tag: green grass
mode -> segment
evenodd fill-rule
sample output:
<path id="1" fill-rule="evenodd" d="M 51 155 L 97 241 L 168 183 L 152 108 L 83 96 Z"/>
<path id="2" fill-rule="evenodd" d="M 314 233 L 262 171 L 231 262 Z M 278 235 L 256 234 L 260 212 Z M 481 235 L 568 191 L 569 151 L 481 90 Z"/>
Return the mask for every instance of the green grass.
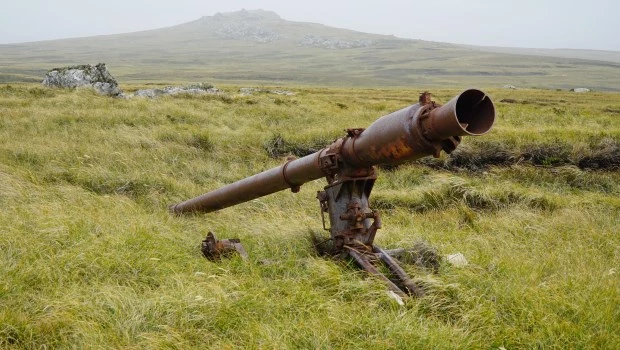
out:
<path id="1" fill-rule="evenodd" d="M 614 167 L 598 170 L 578 166 L 580 160 L 605 148 L 610 160 L 620 139 L 620 95 L 611 93 L 574 94 L 545 90 L 489 90 L 498 110 L 496 126 L 487 136 L 462 141 L 469 153 L 380 171 L 370 203 L 382 211 L 383 225 L 376 242 L 384 248 L 409 247 L 423 240 L 444 255 L 461 252 L 471 263 L 462 269 L 443 263 L 436 274 L 408 264 L 404 268 L 427 288 L 427 296 L 400 306 L 388 296 L 385 286 L 349 265 L 318 257 L 312 248 L 309 232 L 320 232 L 321 221 L 315 192 L 324 186 L 323 179 L 307 183 L 297 195 L 286 191 L 210 214 L 176 217 L 169 215 L 166 206 L 281 164 L 286 154 L 269 152 L 277 135 L 287 141 L 288 153 L 343 135 L 346 128 L 368 126 L 374 119 L 415 102 L 420 89 L 335 89 L 294 87 L 295 96 L 237 95 L 238 86 L 221 86 L 224 96 L 183 96 L 127 100 L 102 97 L 88 90 L 50 90 L 27 84 L 0 87 L 0 348 L 487 348 L 615 348 L 620 342 L 620 198 L 620 172 Z M 248 262 L 235 258 L 215 263 L 202 258 L 198 245 L 210 229 L 221 238 L 240 238 L 251 256 Z M 489 161 L 484 149 L 504 151 L 516 159 L 501 164 Z M 455 90 L 434 90 L 436 100 L 443 103 L 459 92 Z M 518 156 L 546 149 L 540 162 Z M 499 103 L 509 97 L 521 103 Z"/>

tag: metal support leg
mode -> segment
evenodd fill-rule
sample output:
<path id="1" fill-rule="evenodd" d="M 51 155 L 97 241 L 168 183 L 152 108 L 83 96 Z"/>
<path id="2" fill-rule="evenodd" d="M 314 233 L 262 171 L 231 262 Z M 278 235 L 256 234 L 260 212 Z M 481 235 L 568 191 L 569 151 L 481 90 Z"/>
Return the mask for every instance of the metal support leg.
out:
<path id="1" fill-rule="evenodd" d="M 395 259 L 394 259 L 389 255 L 382 249 L 375 245 L 373 247 L 373 251 L 378 254 L 379 258 L 387 265 L 391 272 L 397 276 L 404 286 L 408 290 L 410 294 L 414 296 L 419 297 L 423 296 L 423 290 L 412 281 L 408 275 L 402 268 Z"/>
<path id="2" fill-rule="evenodd" d="M 347 248 L 348 252 L 351 257 L 357 262 L 359 266 L 372 275 L 377 277 L 383 281 L 388 287 L 388 288 L 394 292 L 402 298 L 408 298 L 409 296 L 394 283 L 390 280 L 384 275 L 370 262 L 366 256 L 351 248 Z"/>

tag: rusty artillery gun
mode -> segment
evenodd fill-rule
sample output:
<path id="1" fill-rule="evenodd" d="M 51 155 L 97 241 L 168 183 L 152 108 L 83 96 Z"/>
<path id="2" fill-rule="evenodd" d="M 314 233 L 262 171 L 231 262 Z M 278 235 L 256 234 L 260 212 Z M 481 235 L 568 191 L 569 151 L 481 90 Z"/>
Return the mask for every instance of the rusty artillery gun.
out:
<path id="1" fill-rule="evenodd" d="M 212 212 L 286 189 L 298 192 L 304 183 L 323 177 L 327 179 L 327 186 L 317 194 L 323 219 L 323 227 L 330 232 L 328 253 L 333 256 L 353 259 L 360 267 L 383 280 L 391 290 L 401 296 L 421 295 L 422 291 L 390 255 L 373 243 L 377 230 L 381 228 L 380 214 L 369 206 L 369 199 L 376 177 L 375 165 L 394 165 L 431 155 L 438 157 L 442 150 L 449 153 L 456 149 L 463 135 L 477 136 L 488 132 L 494 123 L 495 109 L 492 101 L 483 91 L 469 88 L 442 106 L 432 102 L 430 92 L 421 93 L 418 103 L 379 118 L 366 129 L 356 128 L 347 130 L 347 135 L 335 141 L 324 149 L 299 159 L 289 159 L 285 164 L 241 180 L 200 196 L 171 206 L 170 211 L 177 214 L 192 212 Z M 382 274 L 378 268 L 379 263 L 386 264 L 392 274 L 391 279 Z M 326 228 L 324 213 L 328 214 L 330 227 Z"/>

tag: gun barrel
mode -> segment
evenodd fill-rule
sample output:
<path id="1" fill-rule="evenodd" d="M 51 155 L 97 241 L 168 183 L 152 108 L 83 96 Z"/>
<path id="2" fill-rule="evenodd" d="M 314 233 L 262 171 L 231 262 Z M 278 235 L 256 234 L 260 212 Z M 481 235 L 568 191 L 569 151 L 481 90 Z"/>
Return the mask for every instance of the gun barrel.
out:
<path id="1" fill-rule="evenodd" d="M 319 165 L 319 157 L 322 150 L 299 159 L 292 160 L 280 166 L 249 177 L 194 198 L 177 204 L 170 207 L 170 211 L 175 213 L 194 212 L 198 211 L 203 212 L 209 212 L 216 211 L 231 206 L 258 198 L 266 195 L 290 188 L 295 189 L 305 183 L 325 176 Z"/>
<path id="2" fill-rule="evenodd" d="M 484 92 L 474 89 L 469 89 L 455 97 L 443 106 L 438 106 L 430 102 L 413 105 L 380 118 L 364 130 L 350 135 L 317 152 L 299 159 L 291 160 L 280 166 L 249 177 L 189 200 L 171 206 L 170 211 L 175 213 L 194 212 L 212 212 L 289 188 L 296 192 L 303 183 L 333 174 L 328 166 L 342 166 L 350 169 L 367 168 L 380 164 L 397 164 L 430 155 L 438 156 L 442 149 L 449 152 L 456 148 L 462 135 L 476 136 L 484 134 L 492 127 L 495 116 L 495 109 L 491 100 Z M 337 160 L 326 159 L 337 155 Z"/>

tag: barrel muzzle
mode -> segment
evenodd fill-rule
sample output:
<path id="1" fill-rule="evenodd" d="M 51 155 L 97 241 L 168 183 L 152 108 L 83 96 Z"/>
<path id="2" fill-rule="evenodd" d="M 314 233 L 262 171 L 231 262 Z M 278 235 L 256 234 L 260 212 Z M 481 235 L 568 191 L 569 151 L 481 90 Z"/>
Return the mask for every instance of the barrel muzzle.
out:
<path id="1" fill-rule="evenodd" d="M 425 130 L 425 136 L 431 141 L 440 141 L 455 136 L 476 136 L 484 134 L 490 130 L 494 122 L 495 116 L 495 108 L 493 103 L 489 97 L 482 91 L 475 89 L 469 89 L 452 99 L 447 103 L 439 107 L 432 110 L 429 117 L 422 122 Z"/>

